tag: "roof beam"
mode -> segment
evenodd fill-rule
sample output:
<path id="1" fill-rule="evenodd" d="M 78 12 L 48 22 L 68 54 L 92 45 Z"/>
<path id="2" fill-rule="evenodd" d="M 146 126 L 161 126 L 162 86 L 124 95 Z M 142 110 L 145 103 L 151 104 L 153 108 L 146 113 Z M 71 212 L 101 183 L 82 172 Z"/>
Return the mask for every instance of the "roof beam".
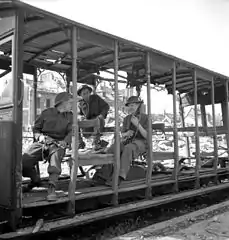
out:
<path id="1" fill-rule="evenodd" d="M 35 59 L 44 53 L 54 48 L 55 47 L 65 44 L 71 40 L 67 39 L 64 39 L 66 40 L 62 40 L 53 44 L 52 44 L 47 47 L 43 49 L 28 60 L 26 61 L 29 63 L 33 60 Z"/>

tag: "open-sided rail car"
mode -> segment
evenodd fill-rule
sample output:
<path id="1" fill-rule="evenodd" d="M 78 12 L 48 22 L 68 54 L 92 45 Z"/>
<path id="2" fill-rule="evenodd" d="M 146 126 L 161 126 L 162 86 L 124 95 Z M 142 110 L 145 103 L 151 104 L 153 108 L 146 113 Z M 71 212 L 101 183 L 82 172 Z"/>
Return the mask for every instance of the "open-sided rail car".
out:
<path id="1" fill-rule="evenodd" d="M 225 134 L 229 144 L 228 85 L 228 77 L 156 50 L 112 35 L 89 27 L 31 6 L 17 0 L 1 0 L 0 5 L 0 70 L 0 83 L 2 77 L 9 74 L 7 89 L 1 96 L 0 101 L 0 223 L 1 238 L 8 238 L 31 233 L 35 224 L 34 219 L 28 221 L 28 216 L 45 218 L 45 223 L 41 227 L 41 232 L 73 226 L 134 210 L 140 209 L 229 187 L 229 183 L 222 183 L 228 174 L 228 169 L 225 164 L 219 164 L 221 158 L 218 155 L 217 134 Z M 32 74 L 34 78 L 34 118 L 36 115 L 37 69 L 46 69 L 66 74 L 68 89 L 71 81 L 73 85 L 74 111 L 73 138 L 75 142 L 71 157 L 73 164 L 69 178 L 60 180 L 60 191 L 58 201 L 49 203 L 45 199 L 45 193 L 40 191 L 25 195 L 22 192 L 22 136 L 23 74 Z M 109 71 L 113 68 L 115 93 L 115 124 L 114 133 L 116 145 L 116 154 L 80 154 L 77 149 L 78 127 L 76 106 L 77 102 L 77 83 L 95 84 L 99 71 Z M 141 174 L 135 180 L 135 174 L 118 187 L 118 175 L 120 164 L 118 109 L 118 95 L 119 69 L 127 73 L 127 78 L 121 81 L 139 91 L 142 85 L 147 86 L 147 112 L 149 116 L 148 129 L 148 145 L 147 158 Z M 168 93 L 173 95 L 173 129 L 164 128 L 165 134 L 169 132 L 173 133 L 174 152 L 152 152 L 152 130 L 162 125 L 152 125 L 151 110 L 150 85 L 158 85 L 165 85 Z M 113 164 L 114 168 L 112 187 L 101 185 L 92 186 L 89 181 L 77 176 L 78 166 L 98 165 Z M 195 168 L 184 171 L 179 171 L 180 165 L 178 139 L 178 134 L 192 132 L 195 137 L 196 154 L 192 157 L 195 162 Z M 177 99 L 178 93 L 186 96 L 190 104 L 194 105 L 195 113 L 195 127 L 189 127 L 177 128 Z M 207 168 L 201 167 L 200 143 L 199 139 L 201 135 L 208 135 L 213 137 L 214 143 L 214 151 L 212 155 L 212 165 Z M 165 173 L 152 174 L 155 160 L 165 160 L 174 159 L 173 168 Z M 216 127 L 214 102 L 221 103 L 224 123 L 222 127 Z M 213 123 L 211 127 L 206 125 L 205 105 L 212 105 Z M 140 196 L 140 201 L 122 204 L 131 192 L 132 196 Z M 43 213 L 52 213 L 59 208 L 64 209 L 70 216 L 61 215 L 60 211 L 55 215 L 50 215 L 46 218 Z M 197 108 L 198 103 L 202 107 L 202 127 L 199 127 Z M 212 184 L 202 190 L 200 186 L 206 182 Z M 140 168 L 134 164 L 130 172 Z M 154 196 L 159 193 L 168 194 L 164 196 Z M 26 228 L 19 233 L 15 231 L 20 228 Z M 87 126 L 91 122 L 81 122 Z M 191 191 L 180 191 L 187 188 Z"/>

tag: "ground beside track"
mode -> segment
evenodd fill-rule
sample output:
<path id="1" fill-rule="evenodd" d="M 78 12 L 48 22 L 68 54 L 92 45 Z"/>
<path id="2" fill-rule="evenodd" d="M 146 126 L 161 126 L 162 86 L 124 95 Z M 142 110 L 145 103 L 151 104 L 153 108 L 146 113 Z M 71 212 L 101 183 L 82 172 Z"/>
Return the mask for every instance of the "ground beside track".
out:
<path id="1" fill-rule="evenodd" d="M 71 230 L 69 228 L 68 230 L 53 234 L 50 235 L 49 240 L 71 240 L 80 239 L 84 240 L 95 239 L 101 240 L 110 239 L 145 227 L 165 221 L 176 218 L 195 211 L 204 209 L 215 204 L 224 202 L 229 200 L 229 190 L 223 190 L 200 197 L 196 197 L 189 199 L 168 204 L 163 206 L 140 211 L 109 219 L 101 221 L 75 228 Z M 166 232 L 163 232 L 163 236 L 164 233 L 166 237 Z M 152 238 L 144 238 L 148 240 Z M 203 217 L 208 218 L 208 215 Z M 216 211 L 217 215 L 219 213 Z"/>
<path id="2" fill-rule="evenodd" d="M 165 221 L 142 228 L 135 231 L 130 232 L 121 236 L 110 239 L 112 240 L 136 240 L 140 239 L 149 240 L 208 240 L 206 239 L 212 240 L 216 239 L 218 240 L 223 239 L 221 240 L 229 239 L 229 201 L 225 201 L 222 203 L 216 204 L 212 206 L 178 217 L 171 220 Z"/>

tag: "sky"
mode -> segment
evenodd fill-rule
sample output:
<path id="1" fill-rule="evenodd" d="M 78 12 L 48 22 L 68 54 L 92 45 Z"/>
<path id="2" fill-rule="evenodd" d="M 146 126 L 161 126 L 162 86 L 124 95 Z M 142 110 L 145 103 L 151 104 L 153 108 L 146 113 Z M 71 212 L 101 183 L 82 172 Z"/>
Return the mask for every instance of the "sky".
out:
<path id="1" fill-rule="evenodd" d="M 73 20 L 121 37 L 146 45 L 215 71 L 229 76 L 229 49 L 228 45 L 229 41 L 229 0 L 137 0 L 77 0 L 22 0 L 25 2 L 48 11 L 55 13 Z M 152 110 L 156 112 L 162 108 L 171 109 L 171 97 L 163 96 L 159 98 L 159 93 L 156 92 L 151 95 L 152 102 L 161 102 L 160 106 L 157 104 L 152 106 Z"/>

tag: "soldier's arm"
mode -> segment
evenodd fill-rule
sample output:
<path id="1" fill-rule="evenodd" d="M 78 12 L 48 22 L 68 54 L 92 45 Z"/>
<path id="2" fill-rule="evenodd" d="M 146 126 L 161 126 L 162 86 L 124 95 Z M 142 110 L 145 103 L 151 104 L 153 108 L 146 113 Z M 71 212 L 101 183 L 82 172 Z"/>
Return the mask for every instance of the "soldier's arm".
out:
<path id="1" fill-rule="evenodd" d="M 42 112 L 36 119 L 34 124 L 33 131 L 35 140 L 38 141 L 40 136 L 42 135 L 42 131 L 44 120 L 44 112 Z"/>
<path id="2" fill-rule="evenodd" d="M 68 118 L 69 122 L 68 127 L 66 132 L 66 136 L 64 140 L 70 147 L 72 140 L 72 132 L 73 118 L 73 114 L 71 113 L 69 113 Z"/>
<path id="3" fill-rule="evenodd" d="M 147 139 L 147 135 L 148 121 L 148 117 L 145 117 L 143 122 L 139 124 L 138 129 L 142 136 L 146 139 Z"/>
<path id="4" fill-rule="evenodd" d="M 125 117 L 123 121 L 123 124 L 121 129 L 121 133 L 124 133 L 130 129 L 126 129 L 128 128 L 127 124 L 128 120 L 127 122 L 127 117 Z"/>
<path id="5" fill-rule="evenodd" d="M 109 104 L 100 97 L 97 95 L 98 97 L 99 109 L 101 109 L 101 111 L 100 115 L 104 116 L 102 117 L 105 118 L 106 118 L 109 110 L 110 108 Z"/>

